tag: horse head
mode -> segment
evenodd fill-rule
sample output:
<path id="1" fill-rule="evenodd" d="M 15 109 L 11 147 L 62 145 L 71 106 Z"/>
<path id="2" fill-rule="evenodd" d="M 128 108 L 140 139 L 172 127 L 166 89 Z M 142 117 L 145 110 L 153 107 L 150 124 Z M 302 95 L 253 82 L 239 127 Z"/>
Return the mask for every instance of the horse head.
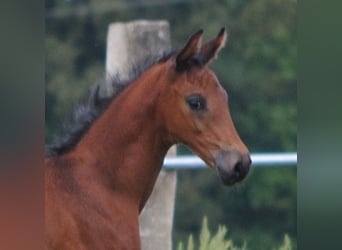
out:
<path id="1" fill-rule="evenodd" d="M 231 185 L 244 179 L 248 172 L 251 164 L 249 153 L 247 148 L 240 138 L 236 130 L 231 117 L 228 104 L 228 95 L 219 82 L 214 72 L 207 67 L 211 61 L 216 58 L 219 51 L 224 47 L 227 37 L 227 32 L 223 27 L 217 36 L 203 45 L 201 43 L 203 31 L 201 30 L 192 35 L 183 48 L 177 53 L 165 62 L 165 77 L 163 80 L 164 90 L 160 96 L 160 100 L 159 104 L 165 117 L 163 117 L 169 138 L 172 143 L 183 143 L 186 145 L 212 168 L 216 169 L 222 181 L 226 185 Z"/>

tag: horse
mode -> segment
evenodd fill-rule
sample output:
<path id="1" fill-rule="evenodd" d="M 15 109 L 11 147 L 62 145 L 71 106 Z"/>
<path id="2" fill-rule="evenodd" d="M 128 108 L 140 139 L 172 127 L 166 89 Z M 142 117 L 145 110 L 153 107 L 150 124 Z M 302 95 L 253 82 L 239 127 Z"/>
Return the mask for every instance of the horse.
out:
<path id="1" fill-rule="evenodd" d="M 86 126 L 75 133 L 76 140 L 54 147 L 45 158 L 45 223 L 46 228 L 45 245 L 47 249 L 123 249 L 140 250 L 139 225 L 138 217 L 151 193 L 167 152 L 172 145 L 179 143 L 185 144 L 209 166 L 217 172 L 223 184 L 229 186 L 241 181 L 247 176 L 251 163 L 249 152 L 237 133 L 230 114 L 228 103 L 228 96 L 215 74 L 208 66 L 224 46 L 227 38 L 227 32 L 223 27 L 217 36 L 202 45 L 203 30 L 194 33 L 181 49 L 165 55 L 149 66 L 115 97 L 101 102 L 98 97 L 97 89 L 93 102 L 105 107 L 101 113 L 94 115 L 92 122 L 86 121 Z"/>

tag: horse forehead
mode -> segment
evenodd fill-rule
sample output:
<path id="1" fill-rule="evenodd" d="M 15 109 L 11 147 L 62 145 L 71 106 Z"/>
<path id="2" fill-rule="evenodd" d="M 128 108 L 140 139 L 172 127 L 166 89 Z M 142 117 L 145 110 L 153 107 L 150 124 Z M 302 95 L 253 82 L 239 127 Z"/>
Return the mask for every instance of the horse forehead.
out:
<path id="1" fill-rule="evenodd" d="M 201 87 L 209 93 L 210 93 L 216 96 L 217 97 L 221 96 L 225 98 L 223 99 L 227 99 L 228 97 L 228 95 L 226 91 L 220 83 L 216 75 L 212 70 L 208 69 L 204 70 L 206 71 L 201 72 L 201 73 L 199 76 L 199 80 L 198 82 Z"/>
<path id="2" fill-rule="evenodd" d="M 188 81 L 192 83 L 195 83 L 203 87 L 216 87 L 220 86 L 218 79 L 214 72 L 207 68 L 204 68 L 204 69 L 193 71 L 189 73 L 188 77 Z"/>

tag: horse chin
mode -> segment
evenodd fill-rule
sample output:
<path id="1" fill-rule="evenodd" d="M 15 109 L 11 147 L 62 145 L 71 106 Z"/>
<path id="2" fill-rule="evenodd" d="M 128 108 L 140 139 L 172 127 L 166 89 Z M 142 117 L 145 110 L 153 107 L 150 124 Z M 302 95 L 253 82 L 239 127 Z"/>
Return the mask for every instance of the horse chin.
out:
<path id="1" fill-rule="evenodd" d="M 219 167 L 217 167 L 217 171 L 218 175 L 219 176 L 222 183 L 226 186 L 232 186 L 237 183 L 242 181 L 245 177 L 246 176 L 239 175 L 235 173 L 228 172 Z"/>

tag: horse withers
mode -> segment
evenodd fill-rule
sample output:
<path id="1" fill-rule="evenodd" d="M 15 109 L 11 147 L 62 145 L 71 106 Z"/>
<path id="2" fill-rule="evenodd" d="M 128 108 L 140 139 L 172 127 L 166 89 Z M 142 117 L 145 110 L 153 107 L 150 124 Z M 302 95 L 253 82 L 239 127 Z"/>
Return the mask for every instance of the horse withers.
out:
<path id="1" fill-rule="evenodd" d="M 139 226 L 139 214 L 143 208 L 152 190 L 163 163 L 167 151 L 173 144 L 183 143 L 206 162 L 211 168 L 216 169 L 224 185 L 232 185 L 244 179 L 249 170 L 251 162 L 248 150 L 240 138 L 233 124 L 228 107 L 228 95 L 220 84 L 214 72 L 207 67 L 225 44 L 227 36 L 226 29 L 222 29 L 215 38 L 201 45 L 203 31 L 201 30 L 192 35 L 184 47 L 177 52 L 169 54 L 159 59 L 144 71 L 114 98 L 106 103 L 105 108 L 83 127 L 75 131 L 73 137 L 60 145 L 52 147 L 45 161 L 45 201 L 46 245 L 48 249 L 140 249 Z"/>

